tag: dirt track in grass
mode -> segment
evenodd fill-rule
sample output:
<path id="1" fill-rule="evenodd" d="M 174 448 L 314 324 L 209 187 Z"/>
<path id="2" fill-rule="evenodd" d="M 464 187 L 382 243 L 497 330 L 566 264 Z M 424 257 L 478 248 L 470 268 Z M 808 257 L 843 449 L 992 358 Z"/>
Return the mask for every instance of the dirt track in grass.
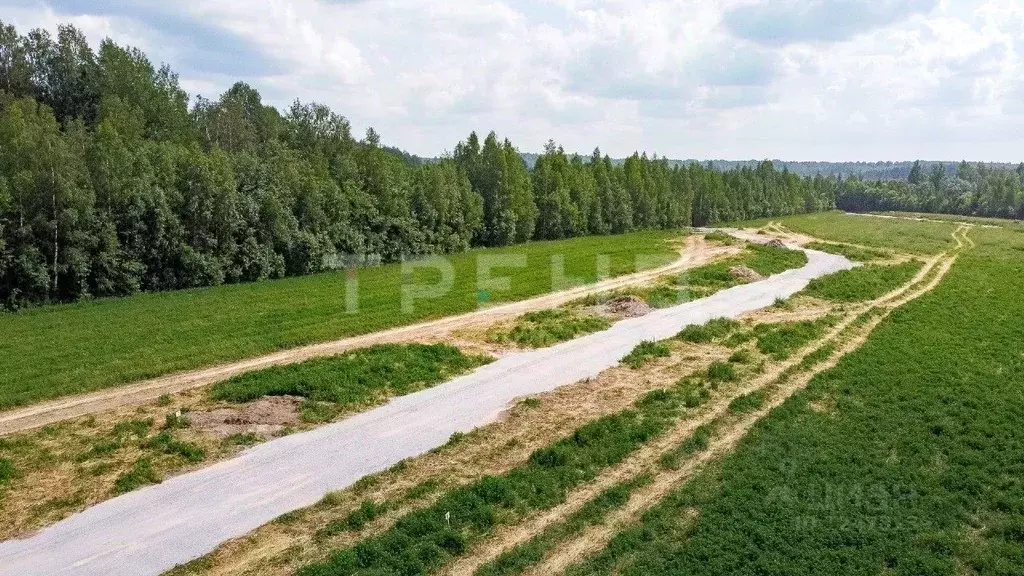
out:
<path id="1" fill-rule="evenodd" d="M 736 246 L 719 246 L 708 242 L 700 235 L 686 236 L 678 261 L 663 267 L 602 281 L 521 301 L 482 309 L 474 312 L 396 328 L 380 332 L 281 351 L 227 364 L 165 376 L 98 392 L 74 396 L 0 413 L 0 436 L 44 426 L 68 419 L 94 414 L 120 407 L 141 405 L 156 400 L 161 396 L 211 384 L 247 372 L 273 366 L 295 363 L 317 357 L 336 355 L 352 349 L 383 343 L 414 341 L 436 341 L 446 339 L 454 330 L 486 325 L 531 311 L 554 307 L 585 296 L 652 281 L 660 276 L 703 265 L 711 261 L 739 251 Z"/>
<path id="2" fill-rule="evenodd" d="M 773 368 L 744 387 L 740 393 L 716 400 L 700 419 L 701 423 L 716 422 L 717 428 L 707 448 L 696 453 L 674 470 L 657 470 L 652 481 L 633 492 L 626 504 L 609 512 L 602 522 L 587 527 L 577 534 L 559 543 L 545 554 L 541 561 L 524 572 L 532 576 L 560 574 L 570 566 L 603 548 L 615 534 L 639 519 L 644 512 L 690 479 L 710 462 L 730 452 L 757 422 L 795 393 L 805 387 L 815 375 L 833 367 L 847 354 L 859 348 L 882 321 L 895 309 L 929 292 L 938 285 L 955 262 L 957 254 L 939 254 L 928 260 L 916 276 L 902 286 L 883 296 L 849 310 L 842 321 L 823 339 L 806 347 L 791 360 Z M 527 520 L 519 525 L 496 531 L 493 537 L 443 572 L 449 576 L 468 576 L 506 551 L 525 543 L 549 526 L 562 521 L 608 487 L 644 473 L 655 471 L 659 457 L 686 438 L 697 426 L 692 422 L 682 422 L 672 431 L 651 443 L 630 459 L 569 496 L 563 505 Z M 730 398 L 759 390 L 767 395 L 760 408 L 744 416 L 730 415 L 728 411 Z M 829 356 L 809 369 L 792 371 L 803 359 L 826 343 L 836 345 Z M 968 227 L 960 226 L 952 233 L 958 250 L 974 247 L 974 243 L 967 235 Z M 865 322 L 857 319 L 870 310 L 878 312 Z M 787 231 L 780 228 L 773 231 L 784 235 Z"/>

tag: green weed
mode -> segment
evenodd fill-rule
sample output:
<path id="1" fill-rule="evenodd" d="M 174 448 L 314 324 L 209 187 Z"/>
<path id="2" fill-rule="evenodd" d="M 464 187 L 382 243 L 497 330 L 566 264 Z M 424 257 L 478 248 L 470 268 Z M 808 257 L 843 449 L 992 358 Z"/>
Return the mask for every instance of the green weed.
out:
<path id="1" fill-rule="evenodd" d="M 510 330 L 498 330 L 488 333 L 488 340 L 498 343 L 507 343 L 511 342 L 524 346 L 536 348 L 546 347 L 556 343 L 574 339 L 579 336 L 607 329 L 611 324 L 607 319 L 597 316 L 581 314 L 575 310 L 561 308 L 544 310 L 525 314 L 518 319 L 516 325 Z"/>
<path id="2" fill-rule="evenodd" d="M 722 317 L 713 319 L 702 325 L 694 324 L 686 326 L 683 330 L 678 333 L 677 338 L 684 341 L 695 343 L 710 343 L 716 340 L 726 337 L 740 326 L 739 322 L 732 319 Z"/>
<path id="3" fill-rule="evenodd" d="M 708 366 L 706 373 L 708 380 L 713 384 L 735 381 L 737 377 L 735 366 L 732 363 L 717 361 Z"/>
<path id="4" fill-rule="evenodd" d="M 732 363 L 743 364 L 749 363 L 752 359 L 752 352 L 748 349 L 745 348 L 734 351 L 728 358 L 728 362 Z"/>
<path id="5" fill-rule="evenodd" d="M 383 533 L 332 553 L 326 561 L 310 565 L 299 571 L 302 576 L 360 572 L 373 573 L 425 574 L 436 570 L 464 552 L 500 524 L 512 522 L 533 510 L 544 510 L 562 502 L 570 489 L 590 480 L 603 470 L 615 464 L 671 425 L 684 409 L 683 398 L 687 388 L 676 386 L 668 389 L 653 391 L 636 402 L 633 408 L 592 421 L 577 429 L 573 434 L 531 454 L 527 462 L 499 476 L 490 476 L 448 492 L 432 505 L 408 514 Z"/>
<path id="6" fill-rule="evenodd" d="M 11 480 L 15 478 L 18 472 L 12 459 L 4 457 L 0 457 L 0 485 L 6 484 Z"/>
<path id="7" fill-rule="evenodd" d="M 116 479 L 113 490 L 114 494 L 121 494 L 132 491 L 140 487 L 151 484 L 159 483 L 161 479 L 157 473 L 153 470 L 151 460 L 144 458 L 136 461 L 131 470 L 123 473 Z"/>
<path id="8" fill-rule="evenodd" d="M 170 430 L 186 428 L 191 424 L 186 414 L 178 413 L 171 413 L 166 415 L 163 427 L 164 430 Z"/>
<path id="9" fill-rule="evenodd" d="M 489 357 L 465 355 L 455 347 L 444 344 L 383 344 L 349 352 L 335 357 L 316 359 L 292 365 L 276 367 L 245 374 L 215 384 L 210 391 L 212 399 L 236 402 L 245 402 L 269 395 L 292 395 L 304 397 L 315 402 L 332 402 L 340 409 L 367 404 L 384 396 L 403 395 L 440 382 L 491 361 Z M 305 410 L 315 417 L 317 409 L 304 403 Z"/>
<path id="10" fill-rule="evenodd" d="M 147 440 L 144 444 L 145 448 L 156 450 L 165 454 L 179 456 L 189 463 L 197 463 L 205 460 L 206 456 L 205 450 L 201 447 L 195 444 L 189 442 L 185 442 L 175 439 L 169 430 L 165 430 Z"/>
<path id="11" fill-rule="evenodd" d="M 612 486 L 585 504 L 577 511 L 563 521 L 549 527 L 528 541 L 516 546 L 479 568 L 473 576 L 509 576 L 521 574 L 542 560 L 545 554 L 559 543 L 581 532 L 589 526 L 601 523 L 608 513 L 626 504 L 630 496 L 636 489 L 649 483 L 652 478 L 648 475 L 642 475 Z"/>
<path id="12" fill-rule="evenodd" d="M 251 446 L 260 442 L 261 438 L 256 434 L 249 432 L 243 433 L 233 434 L 226 437 L 221 441 L 224 446 Z"/>
<path id="13" fill-rule="evenodd" d="M 741 414 L 751 412 L 760 408 L 763 404 L 765 397 L 765 393 L 760 390 L 736 398 L 729 403 L 729 410 L 734 413 Z"/>
<path id="14" fill-rule="evenodd" d="M 631 368 L 637 369 L 645 365 L 649 362 L 657 358 L 666 357 L 670 356 L 671 351 L 667 344 L 659 342 L 643 341 L 634 348 L 629 354 L 622 358 L 621 363 Z"/>
<path id="15" fill-rule="evenodd" d="M 922 266 L 920 261 L 912 260 L 901 264 L 890 265 L 870 264 L 813 279 L 803 293 L 807 295 L 828 300 L 844 302 L 852 302 L 872 300 L 882 296 L 908 282 L 918 273 Z"/>
<path id="16" fill-rule="evenodd" d="M 416 500 L 434 492 L 441 486 L 441 481 L 435 478 L 430 478 L 419 483 L 411 488 L 405 493 L 404 498 L 406 500 Z"/>

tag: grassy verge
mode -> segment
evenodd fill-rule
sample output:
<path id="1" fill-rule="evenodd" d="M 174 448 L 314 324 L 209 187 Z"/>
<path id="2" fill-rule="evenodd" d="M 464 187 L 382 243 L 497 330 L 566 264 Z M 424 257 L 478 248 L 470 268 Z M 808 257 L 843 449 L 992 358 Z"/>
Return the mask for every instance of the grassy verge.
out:
<path id="1" fill-rule="evenodd" d="M 489 331 L 486 336 L 488 341 L 501 344 L 512 343 L 522 346 L 538 348 L 573 339 L 579 336 L 607 329 L 611 324 L 609 320 L 595 315 L 585 314 L 569 308 L 558 308 L 527 313 L 517 319 L 515 325 L 510 329 L 497 329 Z"/>
<path id="2" fill-rule="evenodd" d="M 210 390 L 211 399 L 233 402 L 245 402 L 269 395 L 290 395 L 303 397 L 313 402 L 330 402 L 338 410 L 344 410 L 374 402 L 388 397 L 407 394 L 440 382 L 491 361 L 488 357 L 464 354 L 457 348 L 444 344 L 414 344 L 383 344 L 348 352 L 340 355 L 246 373 L 215 384 Z"/>
<path id="3" fill-rule="evenodd" d="M 894 290 L 914 277 L 922 267 L 922 263 L 916 259 L 904 263 L 892 265 L 870 264 L 849 270 L 842 271 L 812 280 L 803 292 L 804 295 L 840 302 L 856 302 L 876 299 Z"/>
<path id="4" fill-rule="evenodd" d="M 1024 482 L 1020 481 L 1024 451 L 1023 409 L 1024 359 L 1020 353 L 1024 324 L 1008 320 L 1024 315 L 1019 289 L 1024 265 L 1017 254 L 1024 245 L 1024 233 L 972 230 L 979 248 L 965 252 L 936 290 L 892 313 L 863 345 L 761 421 L 730 456 L 650 511 L 638 525 L 619 534 L 603 551 L 567 573 L 572 574 L 888 574 L 1019 574 L 1024 558 Z"/>
<path id="5" fill-rule="evenodd" d="M 787 228 L 825 240 L 858 244 L 885 249 L 893 249 L 916 254 L 934 254 L 952 249 L 956 246 L 950 235 L 957 226 L 952 223 L 922 222 L 847 215 L 839 212 L 822 213 L 785 217 L 780 220 Z"/>
<path id="6" fill-rule="evenodd" d="M 421 267 L 406 275 L 399 264 L 360 269 L 355 275 L 358 287 L 358 310 L 346 309 L 347 273 L 340 272 L 257 283 L 160 293 L 40 308 L 0 316 L 0 405 L 0 410 L 70 394 L 86 392 L 159 375 L 253 356 L 279 349 L 365 333 L 474 310 L 481 304 L 519 300 L 565 287 L 558 277 L 560 261 L 566 276 L 593 283 L 600 274 L 620 275 L 670 262 L 676 257 L 668 241 L 680 233 L 646 232 L 626 235 L 531 243 L 511 248 L 476 250 L 450 257 L 453 287 L 442 297 L 416 300 L 411 310 L 402 308 L 403 287 L 413 282 L 430 285 L 442 282 L 440 270 Z M 508 278 L 507 288 L 478 286 L 478 258 L 495 259 L 493 275 Z M 607 269 L 598 259 L 607 255 Z"/>

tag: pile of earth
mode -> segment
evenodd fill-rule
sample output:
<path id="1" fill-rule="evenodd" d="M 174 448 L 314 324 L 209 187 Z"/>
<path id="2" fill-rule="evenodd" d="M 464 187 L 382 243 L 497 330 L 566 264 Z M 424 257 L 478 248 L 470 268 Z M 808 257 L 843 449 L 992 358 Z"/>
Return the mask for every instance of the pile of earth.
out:
<path id="1" fill-rule="evenodd" d="M 729 274 L 734 278 L 746 282 L 753 282 L 765 279 L 762 275 L 748 267 L 743 265 L 739 265 L 729 268 Z"/>
<path id="2" fill-rule="evenodd" d="M 191 412 L 188 417 L 192 427 L 225 437 L 237 434 L 252 433 L 268 438 L 276 434 L 288 426 L 297 425 L 300 421 L 299 405 L 305 400 L 300 397 L 284 395 L 264 397 L 237 407 L 225 407 L 202 412 Z"/>
<path id="3" fill-rule="evenodd" d="M 651 308 L 645 300 L 634 295 L 622 295 L 614 298 L 606 304 L 606 311 L 609 313 L 626 317 L 638 317 L 643 316 L 651 312 Z"/>

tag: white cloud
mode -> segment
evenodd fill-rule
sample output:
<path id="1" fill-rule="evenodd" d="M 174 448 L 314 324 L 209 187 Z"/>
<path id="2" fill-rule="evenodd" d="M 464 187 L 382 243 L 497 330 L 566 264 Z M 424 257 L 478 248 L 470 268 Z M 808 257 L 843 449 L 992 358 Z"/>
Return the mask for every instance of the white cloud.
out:
<path id="1" fill-rule="evenodd" d="M 148 2 L 125 11 L 104 0 L 13 0 L 18 6 L 0 9 L 0 18 L 25 29 L 71 20 L 96 41 L 103 35 L 144 48 L 155 62 L 167 61 L 181 73 L 184 88 L 210 97 L 242 78 L 257 87 L 268 101 L 284 107 L 295 98 L 325 102 L 350 118 L 357 130 L 373 125 L 388 142 L 427 156 L 443 152 L 472 130 L 496 130 L 525 150 L 537 150 L 549 137 L 583 153 L 598 145 L 615 156 L 644 149 L 677 158 L 899 159 L 916 158 L 1018 160 L 1015 144 L 1024 122 L 1024 7 L 1015 0 L 841 0 L 833 3 L 820 0 L 464 0 L 442 3 L 424 0 L 267 0 L 257 10 L 248 0 L 180 0 L 172 5 Z M 156 16 L 174 10 L 173 26 Z"/>

